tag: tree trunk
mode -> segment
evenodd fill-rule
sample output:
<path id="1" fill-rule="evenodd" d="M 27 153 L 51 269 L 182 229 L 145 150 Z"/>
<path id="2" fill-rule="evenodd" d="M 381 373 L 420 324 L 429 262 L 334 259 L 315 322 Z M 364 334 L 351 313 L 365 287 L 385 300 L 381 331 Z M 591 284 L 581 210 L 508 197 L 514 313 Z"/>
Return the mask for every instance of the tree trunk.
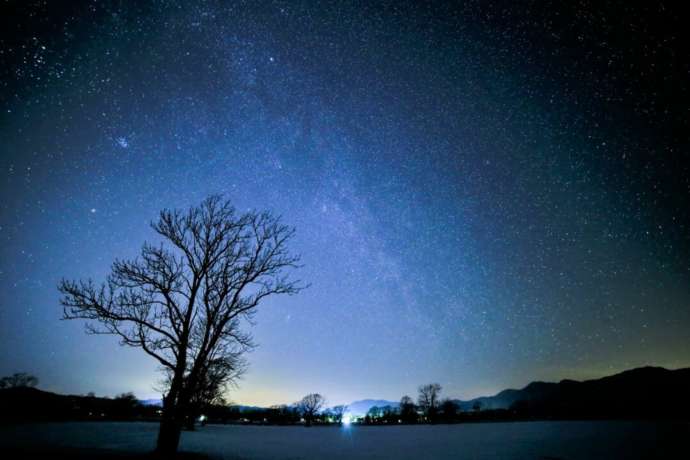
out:
<path id="1" fill-rule="evenodd" d="M 163 410 L 159 430 L 156 450 L 156 454 L 161 458 L 171 458 L 176 455 L 179 444 L 183 419 L 183 414 L 181 408 L 180 396 L 183 390 L 183 384 L 184 370 L 186 363 L 186 348 L 182 348 L 170 386 L 168 393 L 163 398 Z M 186 347 L 186 338 L 184 341 L 184 347 Z"/>
<path id="2" fill-rule="evenodd" d="M 190 377 L 186 382 L 185 388 L 180 393 L 178 399 L 178 404 L 177 408 L 181 425 L 186 430 L 191 431 L 195 431 L 196 405 L 191 401 L 192 397 L 190 388 L 194 388 L 194 383 Z"/>
<path id="3" fill-rule="evenodd" d="M 161 421 L 157 443 L 156 452 L 161 458 L 171 458 L 176 454 L 180 440 L 181 428 L 179 422 L 173 417 L 166 417 L 164 416 Z"/>
<path id="4" fill-rule="evenodd" d="M 159 429 L 156 452 L 161 458 L 171 458 L 176 454 L 179 444 L 181 432 L 181 422 L 179 419 L 178 410 L 174 396 L 171 391 L 163 401 L 163 411 Z"/>

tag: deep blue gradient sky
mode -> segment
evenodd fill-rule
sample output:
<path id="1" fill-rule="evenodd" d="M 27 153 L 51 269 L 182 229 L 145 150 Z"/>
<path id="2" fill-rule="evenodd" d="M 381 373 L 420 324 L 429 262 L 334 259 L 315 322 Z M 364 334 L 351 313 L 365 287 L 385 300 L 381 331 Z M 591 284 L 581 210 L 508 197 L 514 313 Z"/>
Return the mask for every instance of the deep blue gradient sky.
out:
<path id="1" fill-rule="evenodd" d="M 210 2 L 88 2 L 63 6 L 13 2 L 4 5 L 0 105 L 0 375 L 23 370 L 39 376 L 42 388 L 61 392 L 106 395 L 133 390 L 140 398 L 155 397 L 156 364 L 141 351 L 118 347 L 116 338 L 86 336 L 81 323 L 61 321 L 56 284 L 61 277 L 103 279 L 114 257 L 134 257 L 144 241 L 154 236 L 148 225 L 162 207 L 188 207 L 212 193 L 226 193 L 239 208 L 269 209 L 298 229 L 293 247 L 304 259 L 300 277 L 313 285 L 296 297 L 274 299 L 261 306 L 253 332 L 260 347 L 249 356 L 251 369 L 230 399 L 249 404 L 287 403 L 316 390 L 336 404 L 366 397 L 397 399 L 429 381 L 441 382 L 446 396 L 467 398 L 540 379 L 595 377 L 643 364 L 690 366 L 690 169 L 688 165 L 688 65 L 676 13 L 660 5 L 636 10 L 619 1 L 604 9 L 595 2 L 564 8 L 556 3 L 486 4 L 471 2 L 462 7 L 392 3 L 374 8 L 366 4 L 234 3 Z"/>

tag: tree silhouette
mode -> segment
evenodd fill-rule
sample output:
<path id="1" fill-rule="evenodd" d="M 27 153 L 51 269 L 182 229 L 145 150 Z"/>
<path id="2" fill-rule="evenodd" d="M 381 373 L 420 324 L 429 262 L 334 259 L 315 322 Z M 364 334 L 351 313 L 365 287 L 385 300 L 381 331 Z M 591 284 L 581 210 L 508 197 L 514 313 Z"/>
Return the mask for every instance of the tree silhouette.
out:
<path id="1" fill-rule="evenodd" d="M 453 400 L 449 399 L 444 399 L 440 405 L 440 411 L 444 421 L 447 423 L 453 422 L 456 418 L 458 413 L 459 408 L 457 404 Z"/>
<path id="2" fill-rule="evenodd" d="M 419 393 L 418 398 L 418 403 L 420 407 L 424 412 L 427 418 L 431 422 L 435 422 L 441 389 L 441 385 L 437 383 L 429 384 L 420 386 L 418 390 Z"/>
<path id="3" fill-rule="evenodd" d="M 118 395 L 114 398 L 112 407 L 113 415 L 118 418 L 129 418 L 133 417 L 139 405 L 139 402 L 135 395 L 131 392 L 127 392 Z"/>
<path id="4" fill-rule="evenodd" d="M 251 344 L 249 335 L 240 330 L 241 319 L 250 320 L 261 300 L 275 294 L 294 294 L 301 289 L 297 282 L 289 280 L 284 271 L 297 266 L 299 258 L 289 253 L 287 246 L 295 231 L 268 213 L 247 212 L 240 215 L 227 199 L 214 195 L 186 211 L 163 210 L 152 227 L 162 240 L 158 245 L 145 243 L 139 258 L 132 260 L 116 260 L 105 282 L 99 286 L 90 281 L 61 281 L 59 286 L 65 319 L 88 319 L 87 331 L 96 334 L 113 334 L 119 336 L 122 344 L 139 348 L 157 360 L 168 376 L 169 385 L 163 399 L 163 410 L 156 451 L 169 456 L 177 450 L 181 427 L 192 400 L 205 380 L 211 363 L 241 355 Z"/>
<path id="5" fill-rule="evenodd" d="M 380 418 L 386 423 L 394 423 L 397 417 L 397 413 L 396 409 L 389 405 L 380 408 Z"/>
<path id="6" fill-rule="evenodd" d="M 305 396 L 296 404 L 301 414 L 305 421 L 305 426 L 311 426 L 314 419 L 317 414 L 325 404 L 325 398 L 321 395 L 317 393 L 313 393 Z"/>
<path id="7" fill-rule="evenodd" d="M 382 414 L 382 409 L 377 406 L 371 406 L 367 412 L 366 416 L 367 420 L 372 423 L 376 423 L 381 416 Z"/>
<path id="8" fill-rule="evenodd" d="M 416 408 L 413 399 L 409 396 L 406 395 L 401 398 L 399 408 L 400 406 L 400 416 L 402 420 L 406 423 L 413 423 L 417 421 L 417 417 Z"/>
<path id="9" fill-rule="evenodd" d="M 270 407 L 267 411 L 267 417 L 270 423 L 280 424 L 282 425 L 290 423 L 295 423 L 299 421 L 299 414 L 297 408 L 285 405 L 275 405 Z"/>
<path id="10" fill-rule="evenodd" d="M 335 423 L 340 424 L 342 423 L 343 416 L 346 411 L 347 411 L 348 407 L 349 406 L 343 405 L 337 405 L 339 406 L 334 406 L 331 411 L 332 416 Z"/>
<path id="11" fill-rule="evenodd" d="M 38 378 L 32 375 L 25 373 L 14 373 L 13 375 L 4 377 L 0 380 L 0 389 L 7 388 L 30 387 L 35 387 L 38 383 Z"/>

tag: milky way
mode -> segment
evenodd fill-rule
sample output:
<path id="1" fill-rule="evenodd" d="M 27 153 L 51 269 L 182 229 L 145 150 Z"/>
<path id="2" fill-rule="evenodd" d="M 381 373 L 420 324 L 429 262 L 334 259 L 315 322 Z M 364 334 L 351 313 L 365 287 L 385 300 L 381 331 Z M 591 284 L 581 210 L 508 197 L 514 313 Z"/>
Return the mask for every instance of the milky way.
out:
<path id="1" fill-rule="evenodd" d="M 99 2 L 70 5 L 11 2 L 2 14 L 0 124 L 0 375 L 24 370 L 39 376 L 43 388 L 61 392 L 111 394 L 131 390 L 141 397 L 155 397 L 156 364 L 140 351 L 117 347 L 116 339 L 84 335 L 82 324 L 61 322 L 56 285 L 60 277 L 102 279 L 115 257 L 134 257 L 143 242 L 154 237 L 148 224 L 163 207 L 188 207 L 212 193 L 225 193 L 240 208 L 270 209 L 298 230 L 294 246 L 305 264 L 299 276 L 312 286 L 298 296 L 264 303 L 252 331 L 260 347 L 249 356 L 251 368 L 230 399 L 255 404 L 291 402 L 307 392 L 320 391 L 334 404 L 364 397 L 396 399 L 426 382 L 439 381 L 448 396 L 466 398 L 534 380 L 593 377 L 644 364 L 690 366 L 690 169 L 688 165 L 688 68 L 679 18 L 661 5 L 636 10 L 619 1 L 604 9 L 596 1 L 572 7 L 530 2 L 518 7 L 469 3 L 461 8 L 395 3 L 374 8 L 363 4 Z"/>

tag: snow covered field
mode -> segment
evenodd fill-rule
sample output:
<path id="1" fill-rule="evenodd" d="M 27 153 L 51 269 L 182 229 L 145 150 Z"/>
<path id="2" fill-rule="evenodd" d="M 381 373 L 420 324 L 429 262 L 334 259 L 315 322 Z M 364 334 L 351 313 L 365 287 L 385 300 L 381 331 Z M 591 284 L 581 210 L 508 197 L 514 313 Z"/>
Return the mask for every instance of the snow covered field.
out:
<path id="1" fill-rule="evenodd" d="M 657 423 L 649 422 L 606 421 L 602 422 L 538 422 L 465 424 L 457 425 L 372 427 L 361 426 L 343 427 L 300 427 L 209 425 L 194 432 L 183 432 L 181 450 L 206 454 L 212 458 L 225 459 L 354 459 L 358 458 L 377 459 L 391 458 L 402 459 L 436 458 L 441 459 L 593 459 L 690 458 L 690 423 L 676 422 Z M 153 423 L 61 423 L 0 426 L 0 452 L 25 447 L 44 449 L 54 448 L 105 449 L 120 452 L 146 452 L 154 447 L 158 425 Z"/>

